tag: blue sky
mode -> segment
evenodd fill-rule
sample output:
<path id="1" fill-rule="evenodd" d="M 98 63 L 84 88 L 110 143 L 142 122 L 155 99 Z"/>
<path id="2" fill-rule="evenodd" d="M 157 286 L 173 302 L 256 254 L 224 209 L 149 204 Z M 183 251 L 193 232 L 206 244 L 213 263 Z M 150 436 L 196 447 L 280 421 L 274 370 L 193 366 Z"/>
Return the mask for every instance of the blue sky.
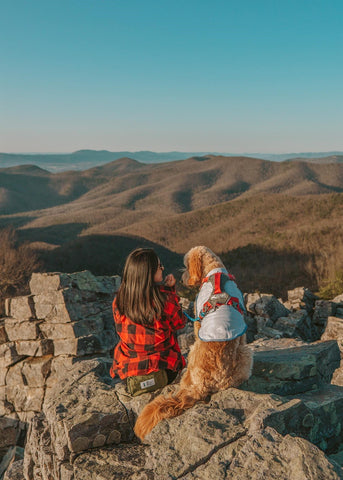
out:
<path id="1" fill-rule="evenodd" d="M 70 152 L 80 149 L 179 151 L 209 151 L 239 153 L 265 152 L 274 153 L 311 151 L 343 150 L 343 0 L 221 0 L 0 0 L 0 152 Z"/>

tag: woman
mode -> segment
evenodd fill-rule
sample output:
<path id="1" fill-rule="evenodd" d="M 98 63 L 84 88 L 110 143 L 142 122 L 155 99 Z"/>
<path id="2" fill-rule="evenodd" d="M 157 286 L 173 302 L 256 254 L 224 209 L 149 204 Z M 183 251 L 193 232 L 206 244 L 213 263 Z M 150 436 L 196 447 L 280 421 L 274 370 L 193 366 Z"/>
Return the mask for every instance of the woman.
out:
<path id="1" fill-rule="evenodd" d="M 175 277 L 171 274 L 167 275 L 163 283 L 163 272 L 164 268 L 154 250 L 141 248 L 133 251 L 128 257 L 125 264 L 121 286 L 113 302 L 113 312 L 116 329 L 120 339 L 114 351 L 114 360 L 110 373 L 113 378 L 117 374 L 121 379 L 126 380 L 128 392 L 133 396 L 158 389 L 172 382 L 176 377 L 178 372 L 184 368 L 185 360 L 182 355 L 176 337 L 175 331 L 184 327 L 187 319 L 183 314 L 178 297 L 175 292 Z"/>

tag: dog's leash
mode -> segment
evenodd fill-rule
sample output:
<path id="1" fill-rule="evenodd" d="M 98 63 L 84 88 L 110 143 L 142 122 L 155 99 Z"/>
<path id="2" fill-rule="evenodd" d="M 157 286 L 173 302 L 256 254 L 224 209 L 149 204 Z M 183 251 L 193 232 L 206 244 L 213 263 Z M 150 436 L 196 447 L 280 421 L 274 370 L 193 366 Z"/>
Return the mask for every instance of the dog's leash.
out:
<path id="1" fill-rule="evenodd" d="M 194 318 L 189 315 L 184 311 L 183 310 L 184 315 L 192 322 L 200 321 L 200 318 L 199 317 L 195 318 Z"/>

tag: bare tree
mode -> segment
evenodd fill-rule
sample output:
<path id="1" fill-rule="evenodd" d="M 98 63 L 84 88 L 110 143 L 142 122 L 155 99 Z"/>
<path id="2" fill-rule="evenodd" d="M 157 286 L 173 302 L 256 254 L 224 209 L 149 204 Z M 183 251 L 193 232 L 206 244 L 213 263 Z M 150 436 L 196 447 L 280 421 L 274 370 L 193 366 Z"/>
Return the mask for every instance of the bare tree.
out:
<path id="1" fill-rule="evenodd" d="M 4 298 L 18 294 L 26 293 L 28 286 L 28 282 L 31 276 L 32 272 L 39 269 L 39 262 L 37 256 L 30 246 L 26 243 L 19 244 L 15 230 L 11 226 L 0 230 L 0 298 Z"/>

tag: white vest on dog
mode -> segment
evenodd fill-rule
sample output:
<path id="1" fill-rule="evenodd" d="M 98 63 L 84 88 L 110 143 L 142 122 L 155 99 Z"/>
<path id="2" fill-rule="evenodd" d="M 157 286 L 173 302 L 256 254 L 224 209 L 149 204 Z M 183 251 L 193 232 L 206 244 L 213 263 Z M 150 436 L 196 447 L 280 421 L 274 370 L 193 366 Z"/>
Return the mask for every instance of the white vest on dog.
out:
<path id="1" fill-rule="evenodd" d="M 232 340 L 244 334 L 247 329 L 247 325 L 245 324 L 244 317 L 236 308 L 231 305 L 221 305 L 214 310 L 207 313 L 201 322 L 201 327 L 198 334 L 201 341 L 225 341 Z M 211 282 L 205 282 L 202 286 L 196 300 L 196 316 L 198 317 L 204 305 L 211 297 L 213 290 L 213 286 Z M 241 292 L 233 280 L 228 279 L 223 288 L 230 296 L 238 299 L 241 310 L 245 312 L 244 300 Z M 209 277 L 214 274 L 220 272 L 228 275 L 226 268 L 217 268 L 210 271 L 206 276 Z"/>

